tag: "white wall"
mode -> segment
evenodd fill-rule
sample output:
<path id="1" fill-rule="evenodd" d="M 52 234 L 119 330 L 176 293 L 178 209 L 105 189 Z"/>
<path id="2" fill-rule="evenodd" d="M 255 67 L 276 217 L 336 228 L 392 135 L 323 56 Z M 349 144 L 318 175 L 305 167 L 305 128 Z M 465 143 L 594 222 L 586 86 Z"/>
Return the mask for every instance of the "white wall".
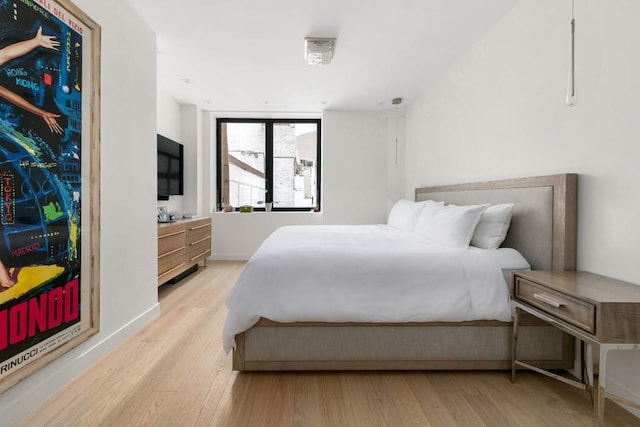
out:
<path id="1" fill-rule="evenodd" d="M 522 0 L 509 14 L 463 55 L 410 105 L 407 112 L 406 194 L 409 198 L 417 186 L 572 172 L 579 173 L 578 249 L 577 258 L 578 268 L 640 284 L 640 272 L 635 264 L 640 257 L 640 230 L 638 224 L 640 209 L 640 193 L 637 188 L 640 177 L 638 136 L 640 132 L 637 101 L 640 90 L 640 34 L 637 23 L 640 19 L 640 2 L 632 0 L 584 0 L 576 2 L 576 65 L 578 104 L 571 109 L 564 104 L 568 71 L 570 3 L 553 0 Z M 610 359 L 610 375 L 617 391 L 640 402 L 640 353 L 614 352 Z"/>
<path id="2" fill-rule="evenodd" d="M 181 136 L 179 140 L 184 146 L 184 188 L 183 205 L 182 210 L 189 214 L 203 214 L 199 211 L 198 204 L 198 200 L 202 198 L 202 182 L 204 178 L 204 172 L 202 168 L 202 151 L 201 114 L 200 110 L 196 105 L 184 105 L 180 106 L 181 132 Z"/>
<path id="3" fill-rule="evenodd" d="M 182 135 L 181 114 L 181 104 L 178 103 L 176 99 L 159 87 L 157 89 L 157 103 L 156 107 L 157 115 L 157 133 L 175 141 L 179 141 Z"/>
<path id="4" fill-rule="evenodd" d="M 0 395 L 0 424 L 11 425 L 20 417 L 41 403 L 75 376 L 158 314 L 156 279 L 156 227 L 155 220 L 156 190 L 155 185 L 156 83 L 156 54 L 155 35 L 125 2 L 116 6 L 111 2 L 98 2 L 90 0 L 75 0 L 75 3 L 102 26 L 101 93 L 101 210 L 100 332 L 87 341 Z"/>
<path id="5" fill-rule="evenodd" d="M 214 120 L 210 111 L 201 111 L 201 133 L 200 137 L 202 142 L 201 158 L 202 172 L 199 177 L 202 179 L 202 197 L 198 201 L 198 212 L 205 216 L 214 211 L 216 180 L 214 161 L 216 149 L 215 142 L 215 118 Z"/>
<path id="6" fill-rule="evenodd" d="M 264 240 L 275 230 L 285 225 L 318 225 L 322 223 L 322 214 L 307 212 L 263 212 L 243 213 L 237 212 L 227 213 L 220 212 L 212 214 L 212 260 L 248 260 Z"/>
<path id="7" fill-rule="evenodd" d="M 327 224 L 352 224 L 385 223 L 387 215 L 386 191 L 387 187 L 387 121 L 381 112 L 369 112 L 325 110 L 323 116 L 322 187 L 322 200 L 323 222 Z"/>
<path id="8" fill-rule="evenodd" d="M 405 197 L 406 160 L 405 159 L 406 146 L 405 141 L 405 114 L 404 107 L 388 111 L 385 116 L 386 121 L 387 161 L 386 198 L 387 216 L 396 201 Z M 414 200 L 412 194 L 408 200 Z"/>

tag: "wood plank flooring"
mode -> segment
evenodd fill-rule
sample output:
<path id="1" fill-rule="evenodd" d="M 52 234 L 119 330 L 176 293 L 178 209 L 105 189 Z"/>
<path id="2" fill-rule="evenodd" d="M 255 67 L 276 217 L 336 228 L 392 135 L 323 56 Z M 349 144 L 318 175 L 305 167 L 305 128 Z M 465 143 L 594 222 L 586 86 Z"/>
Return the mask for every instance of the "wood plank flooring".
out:
<path id="1" fill-rule="evenodd" d="M 236 262 L 210 262 L 208 266 L 175 285 L 165 285 L 160 288 L 161 316 L 80 375 L 41 406 L 25 417 L 18 425 L 25 426 L 365 426 L 594 426 L 589 397 L 583 392 L 545 377 L 527 372 L 519 373 L 517 383 L 511 384 L 509 372 L 367 372 L 239 373 L 231 371 L 231 357 L 222 351 L 221 334 L 226 311 L 224 300 L 244 265 Z M 607 426 L 640 426 L 640 420 L 607 400 L 605 420 Z"/>

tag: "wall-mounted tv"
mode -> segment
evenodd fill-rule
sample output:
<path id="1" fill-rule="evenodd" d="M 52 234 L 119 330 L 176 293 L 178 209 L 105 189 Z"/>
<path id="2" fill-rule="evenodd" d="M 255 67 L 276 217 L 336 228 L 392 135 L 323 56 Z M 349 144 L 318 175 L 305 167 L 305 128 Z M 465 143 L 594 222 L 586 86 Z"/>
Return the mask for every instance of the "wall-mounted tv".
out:
<path id="1" fill-rule="evenodd" d="M 183 195 L 183 145 L 163 136 L 159 134 L 157 136 L 157 173 L 158 193 L 157 191 L 158 200 L 168 200 L 170 195 Z"/>

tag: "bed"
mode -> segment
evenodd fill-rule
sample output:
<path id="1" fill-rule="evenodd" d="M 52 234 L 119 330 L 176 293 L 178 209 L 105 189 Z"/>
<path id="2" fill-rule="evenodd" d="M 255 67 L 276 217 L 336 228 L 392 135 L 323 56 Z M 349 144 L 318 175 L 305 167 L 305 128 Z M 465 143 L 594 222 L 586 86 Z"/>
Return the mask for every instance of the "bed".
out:
<path id="1" fill-rule="evenodd" d="M 305 370 L 404 370 L 427 369 L 511 369 L 511 323 L 509 313 L 488 314 L 487 319 L 469 320 L 454 318 L 443 321 L 412 321 L 398 322 L 393 316 L 376 318 L 372 321 L 361 321 L 356 317 L 351 320 L 338 310 L 337 321 L 312 321 L 313 316 L 292 317 L 280 316 L 277 322 L 264 317 L 250 319 L 249 323 L 234 331 L 233 369 L 242 371 Z M 415 192 L 415 201 L 432 200 L 449 204 L 462 205 L 514 203 L 510 229 L 501 248 L 514 248 L 525 257 L 532 269 L 575 270 L 577 177 L 574 173 L 547 176 L 419 188 Z M 562 368 L 569 369 L 573 366 L 573 338 L 531 317 L 520 320 L 518 354 L 531 363 L 546 369 Z"/>

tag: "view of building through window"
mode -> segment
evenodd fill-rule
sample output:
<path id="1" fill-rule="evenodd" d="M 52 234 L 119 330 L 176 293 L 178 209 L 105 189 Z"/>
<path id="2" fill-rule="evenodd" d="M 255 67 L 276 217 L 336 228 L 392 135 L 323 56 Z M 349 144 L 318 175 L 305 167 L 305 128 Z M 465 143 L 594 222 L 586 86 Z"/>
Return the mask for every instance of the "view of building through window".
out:
<path id="1" fill-rule="evenodd" d="M 238 207 L 244 205 L 258 206 L 265 202 L 266 186 L 266 154 L 265 123 L 226 123 L 227 151 L 228 164 L 224 166 L 228 169 L 228 195 L 225 199 L 232 206 Z"/>
<path id="2" fill-rule="evenodd" d="M 318 183 L 319 120 L 283 120 L 247 121 L 226 119 L 219 119 L 218 136 L 219 154 L 219 204 L 237 207 L 247 205 L 263 209 L 267 203 L 272 203 L 273 209 L 285 209 L 316 208 L 319 202 Z"/>
<path id="3" fill-rule="evenodd" d="M 317 125 L 313 123 L 274 123 L 273 130 L 273 202 L 276 206 L 289 207 L 306 207 L 310 208 L 315 206 L 316 190 Z"/>

